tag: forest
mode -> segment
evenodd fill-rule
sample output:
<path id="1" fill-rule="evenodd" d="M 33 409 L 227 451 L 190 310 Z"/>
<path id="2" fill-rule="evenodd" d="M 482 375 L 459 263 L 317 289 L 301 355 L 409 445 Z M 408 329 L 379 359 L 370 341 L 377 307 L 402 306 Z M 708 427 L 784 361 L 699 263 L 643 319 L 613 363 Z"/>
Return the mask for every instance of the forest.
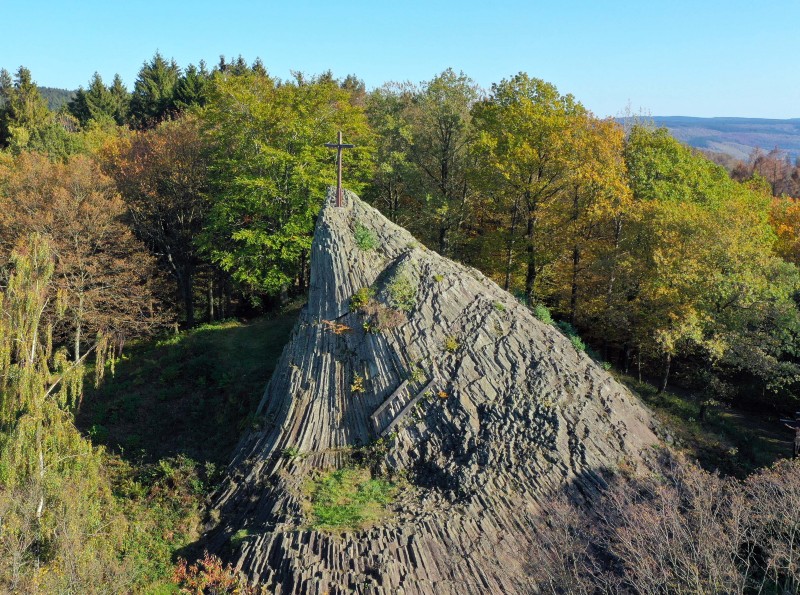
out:
<path id="1" fill-rule="evenodd" d="M 722 163 L 681 144 L 645 118 L 601 119 L 548 82 L 518 72 L 484 90 L 465 74 L 449 69 L 422 83 L 391 82 L 369 91 L 357 76 L 295 74 L 288 80 L 275 79 L 260 61 L 236 59 L 183 67 L 157 53 L 144 62 L 130 91 L 118 75 L 109 83 L 96 74 L 56 111 L 49 109 L 29 70 L 0 71 L 0 459 L 0 589 L 15 592 L 78 593 L 224 593 L 248 588 L 217 558 L 190 551 L 203 523 L 204 503 L 254 407 L 267 376 L 248 379 L 248 394 L 231 388 L 223 403 L 194 404 L 187 440 L 213 441 L 220 452 L 165 448 L 148 456 L 133 455 L 149 437 L 126 443 L 107 403 L 119 391 L 151 390 L 160 377 L 162 394 L 151 396 L 171 407 L 169 390 L 184 390 L 178 371 L 165 378 L 148 359 L 130 369 L 136 354 L 212 371 L 198 394 L 217 394 L 234 383 L 222 368 L 239 357 L 207 337 L 240 321 L 276 321 L 283 327 L 268 332 L 278 354 L 307 288 L 312 232 L 328 186 L 336 183 L 335 152 L 325 147 L 340 132 L 354 147 L 343 158 L 344 184 L 438 253 L 480 270 L 548 322 L 552 321 L 607 369 L 623 376 L 661 407 L 678 396 L 697 427 L 716 412 L 735 411 L 778 419 L 800 410 L 800 169 L 777 150 L 754 153 L 748 162 Z M 723 551 L 758 538 L 762 553 L 748 560 L 765 568 L 753 581 L 786 594 L 800 584 L 797 560 L 781 548 L 799 544 L 797 467 L 787 462 L 771 469 L 716 461 L 707 471 L 686 462 L 660 485 L 645 486 L 653 497 L 642 503 L 628 488 L 610 494 L 602 528 L 582 526 L 569 512 L 554 508 L 551 525 L 595 545 L 595 549 L 544 548 L 533 566 L 552 569 L 546 592 L 577 592 L 576 565 L 596 571 L 580 592 L 621 589 L 637 592 L 718 592 L 713 585 L 740 583 L 744 593 L 754 584 Z M 613 583 L 637 549 L 624 539 L 655 510 L 668 511 L 680 529 L 707 530 L 695 517 L 681 523 L 682 511 L 719 510 L 711 494 L 749 519 L 734 531 L 717 515 L 718 537 L 674 591 L 659 591 L 653 576 Z M 794 507 L 795 526 L 753 524 L 771 501 Z M 683 562 L 675 551 L 652 552 L 652 565 Z M 220 349 L 218 365 L 199 351 Z M 596 552 L 614 551 L 614 564 Z"/>

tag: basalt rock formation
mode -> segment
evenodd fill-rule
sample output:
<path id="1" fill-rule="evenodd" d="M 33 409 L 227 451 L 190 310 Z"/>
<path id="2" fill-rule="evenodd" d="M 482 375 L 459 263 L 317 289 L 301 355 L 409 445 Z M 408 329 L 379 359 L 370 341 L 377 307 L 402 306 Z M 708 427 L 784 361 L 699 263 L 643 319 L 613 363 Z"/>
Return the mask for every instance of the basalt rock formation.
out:
<path id="1" fill-rule="evenodd" d="M 426 250 L 408 233 L 348 192 L 344 206 L 337 208 L 328 200 L 318 219 L 312 247 L 310 296 L 261 402 L 254 429 L 242 441 L 215 503 L 216 526 L 206 538 L 210 548 L 226 553 L 249 579 L 276 593 L 523 593 L 532 591 L 525 560 L 537 541 L 531 522 L 558 490 L 568 489 L 588 503 L 604 485 L 603 470 L 646 468 L 648 448 L 657 442 L 650 415 L 629 392 L 555 328 L 536 319 L 531 311 L 479 272 Z M 371 453 L 372 466 L 391 476 L 406 478 L 402 491 L 382 521 L 364 530 L 335 532 L 315 529 L 308 518 L 305 486 L 313 473 L 351 464 L 355 447 Z"/>

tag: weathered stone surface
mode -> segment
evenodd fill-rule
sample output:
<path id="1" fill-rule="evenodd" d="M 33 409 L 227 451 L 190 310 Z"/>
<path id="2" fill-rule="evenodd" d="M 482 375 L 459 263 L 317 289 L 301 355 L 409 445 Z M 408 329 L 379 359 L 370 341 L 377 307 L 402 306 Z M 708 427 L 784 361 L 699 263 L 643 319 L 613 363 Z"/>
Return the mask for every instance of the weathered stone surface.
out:
<path id="1" fill-rule="evenodd" d="M 578 496 L 590 500 L 604 482 L 601 471 L 615 469 L 622 460 L 633 470 L 645 464 L 647 448 L 656 443 L 649 414 L 629 392 L 552 327 L 539 322 L 532 313 L 480 273 L 426 250 L 408 233 L 348 192 L 342 209 L 327 205 L 319 216 L 313 244 L 310 297 L 257 412 L 260 426 L 243 439 L 214 507 L 220 523 L 207 535 L 210 548 L 224 552 L 233 534 L 246 529 L 247 535 L 232 553 L 236 564 L 249 578 L 279 593 L 530 593 L 526 557 L 536 539 L 530 523 L 556 491 L 567 486 Z M 382 466 L 389 472 L 406 474 L 411 483 L 385 522 L 366 531 L 338 535 L 312 530 L 303 515 L 302 488 L 310 470 L 347 465 L 351 447 L 368 444 L 393 423 Z M 362 314 L 350 312 L 350 298 L 359 288 L 375 286 L 377 300 L 391 299 L 385 288 L 400 267 L 416 287 L 415 305 L 398 328 L 376 334 L 364 332 Z M 359 250 L 353 238 L 356 222 L 370 229 L 378 239 L 377 249 Z M 350 389 L 356 375 L 363 378 L 364 392 L 352 394 Z M 327 320 L 353 329 L 337 335 Z M 282 456 L 290 448 L 302 457 Z M 390 396 L 392 401 L 372 416 Z"/>

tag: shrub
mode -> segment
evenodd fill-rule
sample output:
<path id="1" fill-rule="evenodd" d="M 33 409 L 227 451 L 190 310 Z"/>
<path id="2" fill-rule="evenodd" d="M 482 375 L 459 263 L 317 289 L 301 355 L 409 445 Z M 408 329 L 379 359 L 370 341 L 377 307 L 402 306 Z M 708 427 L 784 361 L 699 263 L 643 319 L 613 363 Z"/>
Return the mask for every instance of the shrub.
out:
<path id="1" fill-rule="evenodd" d="M 248 585 L 244 578 L 238 574 L 231 564 L 224 565 L 220 558 L 205 552 L 204 557 L 195 564 L 189 566 L 186 560 L 180 558 L 174 573 L 173 579 L 180 589 L 180 593 L 192 594 L 211 593 L 219 595 L 235 593 L 245 595 L 253 595 L 257 593 L 256 589 Z"/>
<path id="2" fill-rule="evenodd" d="M 407 267 L 403 266 L 397 270 L 388 283 L 386 287 L 388 294 L 389 307 L 405 312 L 409 312 L 416 306 L 416 298 L 417 288 L 408 274 Z"/>
<path id="3" fill-rule="evenodd" d="M 355 224 L 354 238 L 357 245 L 362 251 L 369 251 L 377 247 L 378 243 L 377 237 L 374 232 L 359 222 Z"/>
<path id="4" fill-rule="evenodd" d="M 421 367 L 417 363 L 413 363 L 408 372 L 408 378 L 410 381 L 420 383 L 424 381 L 426 377 L 425 373 Z"/>
<path id="5" fill-rule="evenodd" d="M 352 393 L 363 393 L 365 389 L 364 386 L 364 378 L 358 374 L 354 374 L 353 381 L 350 388 Z"/>
<path id="6" fill-rule="evenodd" d="M 446 351 L 452 353 L 458 350 L 459 346 L 460 346 L 459 342 L 455 336 L 450 335 L 446 337 L 444 343 L 444 347 Z"/>
<path id="7" fill-rule="evenodd" d="M 504 304 L 500 302 L 494 302 L 494 307 L 497 311 L 502 312 L 503 312 L 507 309 L 506 308 Z"/>
<path id="8" fill-rule="evenodd" d="M 300 453 L 299 449 L 293 446 L 291 447 L 287 447 L 283 449 L 282 453 L 284 457 L 291 460 L 299 457 Z"/>
<path id="9" fill-rule="evenodd" d="M 374 297 L 375 293 L 373 289 L 365 286 L 354 293 L 350 300 L 350 307 L 351 311 L 356 311 L 364 307 Z"/>
<path id="10" fill-rule="evenodd" d="M 537 319 L 546 324 L 552 324 L 553 320 L 550 312 L 548 308 L 542 304 L 537 304 L 533 310 L 534 315 Z"/>
<path id="11" fill-rule="evenodd" d="M 396 328 L 408 320 L 404 312 L 387 307 L 380 303 L 374 300 L 370 300 L 361 310 L 367 317 L 364 326 L 366 331 L 375 333 L 388 331 Z"/>
<path id="12" fill-rule="evenodd" d="M 435 274 L 433 277 L 434 281 L 438 283 L 439 283 L 444 280 L 444 276 L 440 274 Z"/>
<path id="13" fill-rule="evenodd" d="M 576 350 L 576 351 L 581 352 L 585 351 L 586 347 L 585 343 L 582 340 L 578 335 L 573 335 L 569 337 L 571 343 Z"/>

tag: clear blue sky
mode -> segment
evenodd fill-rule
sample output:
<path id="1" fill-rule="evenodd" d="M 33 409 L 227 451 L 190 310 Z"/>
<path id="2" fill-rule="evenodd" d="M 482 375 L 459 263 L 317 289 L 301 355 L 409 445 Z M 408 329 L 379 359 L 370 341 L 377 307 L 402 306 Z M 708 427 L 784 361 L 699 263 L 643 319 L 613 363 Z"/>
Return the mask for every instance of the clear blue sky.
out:
<path id="1" fill-rule="evenodd" d="M 40 85 L 69 88 L 85 85 L 96 70 L 109 82 L 117 71 L 130 89 L 142 63 L 157 50 L 184 66 L 202 59 L 214 65 L 221 53 L 231 58 L 241 54 L 250 62 L 260 56 L 271 73 L 285 79 L 293 69 L 312 74 L 331 69 L 338 77 L 354 72 L 371 88 L 391 80 L 425 81 L 449 66 L 465 72 L 485 87 L 521 70 L 555 84 L 562 93 L 571 93 L 599 116 L 619 115 L 629 102 L 634 112 L 644 110 L 652 115 L 731 116 L 786 118 L 800 116 L 800 74 L 796 65 L 799 0 L 743 1 L 736 0 L 512 1 L 363 0 L 355 1 L 317 0 L 251 1 L 87 0 L 79 2 L 0 0 L 0 66 L 12 71 L 25 64 Z"/>

